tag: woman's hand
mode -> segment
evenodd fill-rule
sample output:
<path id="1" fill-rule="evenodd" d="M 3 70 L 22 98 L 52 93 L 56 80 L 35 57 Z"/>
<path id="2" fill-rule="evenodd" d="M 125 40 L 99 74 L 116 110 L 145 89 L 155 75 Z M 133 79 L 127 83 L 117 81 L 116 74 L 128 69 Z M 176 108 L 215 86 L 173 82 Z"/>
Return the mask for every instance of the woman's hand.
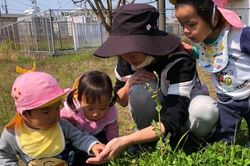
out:
<path id="1" fill-rule="evenodd" d="M 155 79 L 155 75 L 151 72 L 149 72 L 145 70 L 138 70 L 133 74 L 128 77 L 124 78 L 124 81 L 126 78 L 126 83 L 117 93 L 119 97 L 118 103 L 122 106 L 124 107 L 128 105 L 128 95 L 130 87 L 136 84 L 141 84 L 145 82 L 149 82 L 151 80 Z"/>
<path id="2" fill-rule="evenodd" d="M 148 81 L 155 79 L 155 75 L 151 72 L 149 72 L 145 70 L 139 70 L 135 72 L 128 80 L 129 88 L 134 85 L 137 84 L 141 84 L 146 82 L 150 82 Z"/>
<path id="3" fill-rule="evenodd" d="M 127 148 L 132 145 L 137 144 L 150 142 L 155 141 L 159 139 L 158 135 L 156 134 L 153 127 L 151 126 L 150 126 L 138 131 L 137 131 L 134 133 L 124 136 L 112 139 L 110 142 L 108 142 L 103 150 L 98 156 L 89 158 L 86 162 L 86 163 L 95 164 L 100 164 L 104 163 L 108 161 L 114 157 L 118 155 L 122 152 Z M 161 134 L 165 135 L 167 131 L 166 131 L 164 126 L 161 122 Z"/>
<path id="4" fill-rule="evenodd" d="M 128 141 L 126 136 L 121 137 L 115 138 L 108 142 L 108 143 L 103 150 L 99 155 L 94 157 L 90 157 L 86 162 L 86 163 L 95 164 L 101 164 L 107 162 L 114 157 L 118 155 L 126 149 L 129 145 L 129 141 Z"/>

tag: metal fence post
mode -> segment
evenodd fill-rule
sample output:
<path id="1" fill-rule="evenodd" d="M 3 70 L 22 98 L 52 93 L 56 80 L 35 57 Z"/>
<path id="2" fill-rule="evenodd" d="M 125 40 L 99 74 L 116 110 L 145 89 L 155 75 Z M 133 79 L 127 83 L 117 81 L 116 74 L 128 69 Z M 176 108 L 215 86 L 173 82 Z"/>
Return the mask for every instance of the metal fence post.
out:
<path id="1" fill-rule="evenodd" d="M 7 30 L 9 42 L 11 41 L 10 36 L 9 27 L 5 27 L 7 28 Z"/>
<path id="2" fill-rule="evenodd" d="M 63 49 L 62 44 L 61 32 L 60 25 L 61 25 L 60 22 L 57 22 L 58 26 L 58 30 L 59 38 L 61 49 Z"/>
<path id="3" fill-rule="evenodd" d="M 72 33 L 74 44 L 74 50 L 77 50 L 77 42 L 76 35 L 75 24 L 77 24 L 73 22 L 73 18 L 72 21 Z"/>
<path id="4" fill-rule="evenodd" d="M 21 32 L 23 28 L 21 27 L 22 23 L 21 25 L 22 22 L 18 22 L 17 24 L 18 38 L 19 41 L 18 42 L 19 45 L 21 50 L 22 50 L 22 33 Z"/>
<path id="5" fill-rule="evenodd" d="M 34 30 L 34 34 L 35 40 L 36 51 L 38 52 L 38 45 L 37 41 L 38 41 L 37 37 L 37 33 L 36 26 L 37 28 L 35 18 L 33 19 L 32 17 L 32 26 Z M 39 19 L 39 18 L 38 17 L 38 19 Z"/>
<path id="6" fill-rule="evenodd" d="M 12 28 L 13 38 L 15 49 L 17 49 L 16 43 L 16 39 L 14 31 L 14 26 L 13 28 L 14 24 L 12 24 Z"/>
<path id="7" fill-rule="evenodd" d="M 42 20 L 45 20 L 45 27 L 46 35 L 48 46 L 49 51 L 51 51 L 50 42 L 49 33 L 48 26 L 47 17 L 46 17 Z"/>
<path id="8" fill-rule="evenodd" d="M 50 24 L 51 37 L 52 49 L 52 55 L 56 54 L 55 53 L 55 49 L 54 36 L 54 31 L 52 17 L 52 11 L 53 10 L 49 9 Z"/>
<path id="9" fill-rule="evenodd" d="M 102 25 L 103 24 L 99 23 L 100 30 L 101 40 L 101 44 L 103 44 L 103 32 Z"/>
<path id="10" fill-rule="evenodd" d="M 27 44 L 26 45 L 28 46 L 27 53 L 28 51 L 28 55 L 29 57 L 30 50 L 30 46 L 28 37 L 27 24 L 26 23 L 28 22 L 25 22 L 26 38 Z M 29 24 L 29 29 L 30 27 L 30 22 Z M 26 47 L 25 46 L 25 48 L 26 48 Z"/>

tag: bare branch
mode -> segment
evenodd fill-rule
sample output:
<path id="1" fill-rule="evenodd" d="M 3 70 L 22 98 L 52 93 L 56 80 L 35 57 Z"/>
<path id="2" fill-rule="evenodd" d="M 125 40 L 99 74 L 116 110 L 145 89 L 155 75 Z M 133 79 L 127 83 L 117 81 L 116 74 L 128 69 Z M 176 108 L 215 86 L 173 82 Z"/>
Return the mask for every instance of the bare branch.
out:
<path id="1" fill-rule="evenodd" d="M 91 1 L 92 0 L 87 0 L 87 1 L 95 14 L 98 15 L 98 10 L 97 9 Z"/>
<path id="2" fill-rule="evenodd" d="M 110 33 L 111 29 L 111 27 L 109 23 L 107 21 L 105 15 L 104 15 L 98 2 L 101 2 L 98 0 L 94 0 L 96 7 L 99 12 L 98 11 L 98 15 L 102 22 L 106 30 Z"/>
<path id="3" fill-rule="evenodd" d="M 113 9 L 112 0 L 107 0 L 108 10 L 109 24 L 111 28 L 112 26 L 112 15 Z"/>
<path id="4" fill-rule="evenodd" d="M 106 0 L 107 4 L 108 10 L 112 9 L 112 1 L 108 0 Z"/>
<path id="5" fill-rule="evenodd" d="M 102 1 L 99 1 L 99 4 L 103 13 L 104 11 L 106 15 L 108 14 L 107 10 L 103 4 Z"/>
<path id="6" fill-rule="evenodd" d="M 121 0 L 118 0 L 118 2 L 116 8 L 118 8 L 120 6 L 121 2 Z"/>
<path id="7" fill-rule="evenodd" d="M 112 0 L 105 0 L 107 1 L 101 0 L 70 0 L 74 3 L 78 3 L 83 2 L 88 3 L 90 7 L 92 10 L 100 20 L 104 26 L 108 33 L 110 33 L 112 24 L 112 19 L 113 5 Z M 116 8 L 127 3 L 133 3 L 137 0 L 117 0 Z"/>

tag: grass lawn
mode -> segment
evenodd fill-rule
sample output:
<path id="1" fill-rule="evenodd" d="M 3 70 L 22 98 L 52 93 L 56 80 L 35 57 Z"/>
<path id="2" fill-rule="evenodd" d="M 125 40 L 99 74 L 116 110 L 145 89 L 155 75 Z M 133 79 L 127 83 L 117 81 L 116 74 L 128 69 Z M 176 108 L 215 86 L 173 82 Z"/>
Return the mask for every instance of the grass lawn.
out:
<path id="1" fill-rule="evenodd" d="M 90 70 L 100 70 L 109 74 L 114 82 L 115 78 L 113 70 L 116 63 L 116 58 L 102 59 L 91 56 L 91 51 L 74 55 L 68 55 L 53 57 L 27 58 L 10 53 L 8 56 L 0 56 L 0 72 L 1 70 L 0 79 L 0 130 L 1 132 L 4 126 L 11 118 L 15 112 L 14 104 L 10 95 L 12 83 L 19 74 L 15 72 L 15 67 L 18 66 L 28 69 L 32 68 L 33 61 L 35 61 L 37 71 L 44 71 L 50 73 L 58 79 L 62 87 L 71 87 L 73 80 L 83 73 Z M 220 142 L 209 146 L 201 151 L 187 156 L 184 152 L 171 150 L 167 143 L 164 147 L 164 155 L 160 155 L 160 149 L 150 153 L 146 152 L 139 155 L 133 156 L 124 153 L 109 163 L 108 165 L 146 165 L 144 166 L 153 165 L 212 165 L 210 166 L 219 165 L 250 165 L 250 150 L 240 145 L 245 144 L 247 139 L 247 131 L 245 122 L 243 122 L 242 129 L 239 136 L 239 141 L 234 145 L 228 146 Z M 120 134 L 123 135 L 130 133 L 134 130 L 135 126 L 132 120 L 127 108 L 123 108 L 116 104 L 119 111 Z M 203 83 L 206 83 L 209 87 L 210 92 L 213 97 L 215 97 L 214 91 L 209 83 L 209 76 L 199 71 Z"/>

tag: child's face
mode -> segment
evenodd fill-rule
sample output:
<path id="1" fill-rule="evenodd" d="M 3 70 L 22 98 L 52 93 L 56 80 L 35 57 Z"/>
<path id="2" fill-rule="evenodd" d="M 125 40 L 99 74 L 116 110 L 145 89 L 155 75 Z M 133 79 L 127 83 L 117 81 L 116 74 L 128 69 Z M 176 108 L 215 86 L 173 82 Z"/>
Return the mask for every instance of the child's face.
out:
<path id="1" fill-rule="evenodd" d="M 196 43 L 204 41 L 209 35 L 211 33 L 211 29 L 209 25 L 198 15 L 194 7 L 190 5 L 188 5 L 182 4 L 184 5 L 179 5 L 177 9 L 175 10 L 175 14 L 180 23 L 183 27 L 184 35 Z"/>
<path id="2" fill-rule="evenodd" d="M 42 108 L 34 109 L 29 112 L 24 112 L 23 115 L 24 116 L 26 125 L 30 127 L 31 128 L 35 129 L 39 129 L 44 130 L 49 128 L 55 124 L 59 120 L 60 116 L 59 112 L 60 108 L 61 102 L 59 102 L 57 103 L 47 107 Z"/>
<path id="3" fill-rule="evenodd" d="M 110 106 L 109 107 L 110 101 L 110 97 L 106 96 L 101 96 L 101 97 L 100 101 L 96 100 L 95 103 L 87 103 L 85 99 L 83 98 L 82 102 L 80 103 L 81 105 L 81 107 L 86 118 L 93 121 L 96 121 L 104 117 Z"/>

